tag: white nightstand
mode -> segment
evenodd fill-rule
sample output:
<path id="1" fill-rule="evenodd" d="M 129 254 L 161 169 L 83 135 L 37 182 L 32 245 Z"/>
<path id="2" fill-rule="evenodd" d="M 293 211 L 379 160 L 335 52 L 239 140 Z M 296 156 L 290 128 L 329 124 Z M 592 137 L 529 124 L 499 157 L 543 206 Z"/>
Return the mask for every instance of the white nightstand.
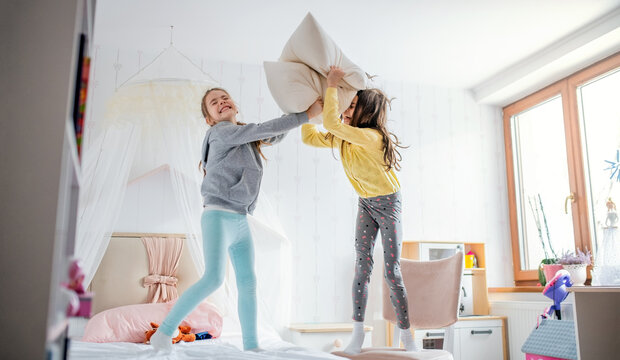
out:
<path id="1" fill-rule="evenodd" d="M 507 317 L 499 316 L 471 316 L 461 318 L 453 325 L 454 333 L 453 354 L 454 360 L 499 360 L 508 358 L 506 330 L 505 322 Z M 424 330 L 414 330 L 414 340 L 419 348 L 434 349 L 441 349 L 445 344 L 443 343 L 446 329 Z"/>
<path id="2" fill-rule="evenodd" d="M 329 352 L 343 349 L 349 342 L 353 327 L 353 323 L 311 323 L 309 324 L 293 324 L 289 326 L 291 337 L 290 341 L 295 344 L 304 347 L 326 352 Z M 372 326 L 364 325 L 365 337 L 363 347 L 370 347 L 372 344 Z"/>

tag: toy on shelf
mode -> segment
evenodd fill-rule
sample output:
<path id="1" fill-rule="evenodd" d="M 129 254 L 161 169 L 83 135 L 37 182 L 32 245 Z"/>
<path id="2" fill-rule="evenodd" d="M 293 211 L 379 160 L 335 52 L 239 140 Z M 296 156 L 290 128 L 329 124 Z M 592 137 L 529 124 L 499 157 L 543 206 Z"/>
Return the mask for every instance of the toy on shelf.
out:
<path id="1" fill-rule="evenodd" d="M 602 237 L 597 247 L 595 256 L 594 267 L 592 271 L 592 285 L 605 286 L 616 286 L 620 285 L 620 230 L 618 226 L 618 216 L 615 203 L 610 197 L 606 203 L 607 210 L 607 214 L 604 225 L 602 229 Z"/>
<path id="2" fill-rule="evenodd" d="M 610 197 L 606 203 L 607 210 L 607 214 L 605 224 L 606 227 L 617 227 L 618 223 L 618 216 L 616 206 L 614 202 L 613 202 L 611 198 Z"/>
<path id="3" fill-rule="evenodd" d="M 545 312 L 548 315 L 555 313 L 557 319 L 561 321 L 561 302 L 565 300 L 568 295 L 568 291 L 567 288 L 572 286 L 569 272 L 565 270 L 559 270 L 551 280 L 546 285 L 542 293 L 547 297 L 553 300 L 553 305 L 548 308 Z"/>
<path id="4" fill-rule="evenodd" d="M 477 263 L 477 259 L 474 252 L 473 251 L 469 251 L 466 255 L 465 253 L 465 268 L 469 269 L 478 267 Z"/>
<path id="5" fill-rule="evenodd" d="M 92 299 L 93 293 L 85 291 L 83 284 L 85 276 L 80 263 L 79 259 L 73 259 L 70 264 L 68 274 L 69 282 L 62 285 L 75 294 L 79 300 L 78 306 L 73 303 L 69 303 L 67 310 L 67 316 L 86 317 L 90 317 L 92 308 Z"/>

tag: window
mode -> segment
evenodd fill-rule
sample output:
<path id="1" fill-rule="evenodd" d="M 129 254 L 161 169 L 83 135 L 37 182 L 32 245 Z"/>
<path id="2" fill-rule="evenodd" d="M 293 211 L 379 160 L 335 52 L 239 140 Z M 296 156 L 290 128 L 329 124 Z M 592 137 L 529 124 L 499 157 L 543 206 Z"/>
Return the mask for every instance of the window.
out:
<path id="1" fill-rule="evenodd" d="M 515 281 L 516 285 L 532 285 L 537 283 L 537 270 L 542 258 L 560 256 L 562 252 L 587 249 L 595 253 L 603 235 L 607 210 L 606 205 L 609 199 L 620 205 L 620 182 L 615 177 L 611 178 L 620 146 L 620 52 L 602 61 L 504 108 L 504 125 L 508 179 L 509 208 Z"/>

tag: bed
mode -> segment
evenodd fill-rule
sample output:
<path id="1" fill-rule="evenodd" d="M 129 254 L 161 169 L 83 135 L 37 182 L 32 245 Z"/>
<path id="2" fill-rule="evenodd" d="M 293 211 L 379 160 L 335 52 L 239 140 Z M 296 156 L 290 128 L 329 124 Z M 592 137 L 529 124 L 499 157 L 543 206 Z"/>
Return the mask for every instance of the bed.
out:
<path id="1" fill-rule="evenodd" d="M 173 352 L 168 354 L 156 353 L 150 345 L 140 343 L 119 341 L 111 342 L 93 342 L 81 341 L 87 319 L 71 319 L 69 330 L 70 338 L 68 356 L 70 360 L 91 359 L 277 359 L 343 359 L 327 353 L 300 347 L 283 340 L 280 331 L 273 323 L 274 314 L 269 313 L 274 308 L 262 306 L 266 302 L 261 296 L 261 276 L 271 276 L 277 269 L 278 258 L 287 258 L 280 256 L 274 256 L 274 246 L 262 246 L 263 250 L 271 253 L 269 265 L 266 266 L 257 261 L 257 268 L 259 307 L 259 320 L 258 329 L 261 352 L 243 352 L 240 327 L 236 312 L 236 293 L 234 283 L 228 282 L 207 300 L 221 312 L 222 322 L 221 333 L 217 338 L 173 345 Z M 149 275 L 149 260 L 151 255 L 147 253 L 146 245 L 142 239 L 146 237 L 171 238 L 185 242 L 185 236 L 181 234 L 163 234 L 123 233 L 112 236 L 110 243 L 89 288 L 95 295 L 93 302 L 93 315 L 108 310 L 114 311 L 120 307 L 146 303 L 151 295 L 150 289 L 143 287 L 143 279 Z M 199 278 L 196 269 L 193 264 L 188 246 L 182 246 L 176 274 L 178 281 L 176 285 L 179 295 Z M 273 282 L 265 282 L 264 292 L 273 297 L 281 296 L 279 291 L 273 291 Z M 235 279 L 229 266 L 227 279 Z M 280 299 L 274 299 L 270 302 L 279 303 Z M 288 247 L 284 246 L 282 251 L 287 251 Z M 287 316 L 278 316 L 283 320 Z"/>

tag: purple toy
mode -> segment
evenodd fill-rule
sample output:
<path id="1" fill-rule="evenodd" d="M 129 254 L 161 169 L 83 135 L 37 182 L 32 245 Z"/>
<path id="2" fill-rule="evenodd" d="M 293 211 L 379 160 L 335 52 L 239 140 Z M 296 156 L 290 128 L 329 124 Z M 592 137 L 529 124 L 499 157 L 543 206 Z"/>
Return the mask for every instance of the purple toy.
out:
<path id="1" fill-rule="evenodd" d="M 553 300 L 554 304 L 545 312 L 550 315 L 555 312 L 556 317 L 559 321 L 561 318 L 561 302 L 565 300 L 568 295 L 567 287 L 571 287 L 572 283 L 569 272 L 565 270 L 559 270 L 551 280 L 546 285 L 542 293 L 547 297 Z"/>

